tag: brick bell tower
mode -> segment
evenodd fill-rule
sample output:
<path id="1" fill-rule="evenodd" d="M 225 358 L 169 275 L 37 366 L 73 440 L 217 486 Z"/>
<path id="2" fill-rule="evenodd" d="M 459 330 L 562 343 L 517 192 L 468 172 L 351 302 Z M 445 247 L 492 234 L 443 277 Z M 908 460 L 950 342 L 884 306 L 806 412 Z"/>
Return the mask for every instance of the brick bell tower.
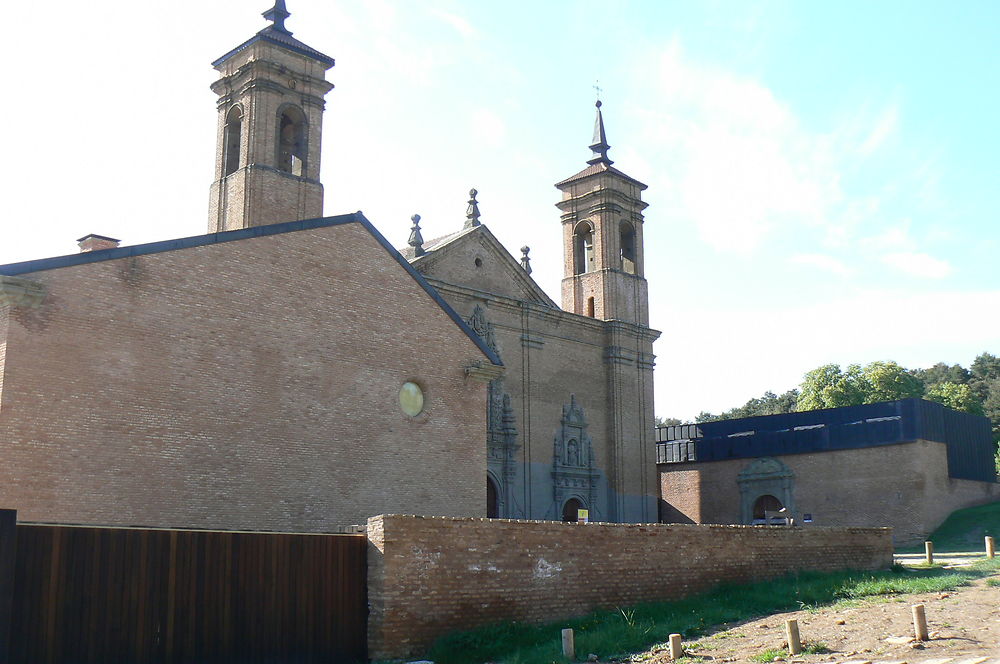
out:
<path id="1" fill-rule="evenodd" d="M 641 200 L 641 193 L 647 186 L 613 167 L 607 153 L 610 147 L 607 141 L 601 109 L 601 101 L 596 102 L 597 111 L 592 149 L 593 156 L 584 170 L 554 185 L 562 192 L 562 199 L 557 205 L 561 213 L 564 241 L 564 277 L 562 281 L 562 306 L 564 310 L 604 320 L 616 320 L 648 326 L 648 289 L 644 274 L 643 237 L 643 211 L 648 205 Z"/>
<path id="2" fill-rule="evenodd" d="M 262 14 L 271 24 L 211 64 L 221 75 L 211 88 L 218 96 L 218 135 L 215 180 L 211 187 L 208 233 L 323 216 L 323 187 L 320 181 L 320 156 L 322 121 L 326 95 L 334 86 L 325 80 L 326 71 L 334 65 L 334 60 L 294 38 L 284 24 L 289 15 L 284 0 L 276 0 L 275 5 Z"/>

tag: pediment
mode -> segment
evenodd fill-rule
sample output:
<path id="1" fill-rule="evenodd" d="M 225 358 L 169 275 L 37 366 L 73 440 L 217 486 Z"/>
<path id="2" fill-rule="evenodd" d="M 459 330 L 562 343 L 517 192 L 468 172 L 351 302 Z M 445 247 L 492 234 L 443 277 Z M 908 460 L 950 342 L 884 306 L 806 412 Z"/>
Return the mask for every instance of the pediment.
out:
<path id="1" fill-rule="evenodd" d="M 450 284 L 555 308 L 559 308 L 525 271 L 519 263 L 483 224 L 448 237 L 443 242 L 432 244 L 428 253 L 410 260 L 413 267 L 426 277 Z"/>

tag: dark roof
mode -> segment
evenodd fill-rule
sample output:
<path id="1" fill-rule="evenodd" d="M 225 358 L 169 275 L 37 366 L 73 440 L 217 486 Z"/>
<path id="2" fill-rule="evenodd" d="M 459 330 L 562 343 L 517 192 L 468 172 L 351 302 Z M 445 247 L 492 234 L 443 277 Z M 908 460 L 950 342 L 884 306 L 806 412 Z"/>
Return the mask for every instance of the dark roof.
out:
<path id="1" fill-rule="evenodd" d="M 656 433 L 659 463 L 708 462 L 874 447 L 921 440 L 944 443 L 947 447 L 949 477 L 994 482 L 997 478 L 994 462 L 995 446 L 992 439 L 990 422 L 987 418 L 957 411 L 937 403 L 915 398 L 836 408 L 706 422 L 695 425 L 658 427 Z"/>
<path id="2" fill-rule="evenodd" d="M 328 68 L 334 66 L 335 60 L 298 40 L 291 36 L 288 32 L 284 32 L 271 25 L 260 31 L 248 40 L 214 61 L 211 66 L 217 67 L 236 54 L 258 41 L 266 41 L 314 59 L 326 65 Z"/>
<path id="3" fill-rule="evenodd" d="M 14 276 L 104 261 L 152 254 L 305 230 L 355 223 L 361 224 L 472 341 L 493 365 L 504 366 L 499 357 L 425 279 L 381 234 L 359 210 L 357 213 L 252 227 L 237 230 L 88 252 L 57 257 L 0 265 L 0 275 Z"/>
<path id="4" fill-rule="evenodd" d="M 618 169 L 604 162 L 599 162 L 589 166 L 576 174 L 555 184 L 556 188 L 566 184 L 592 176 L 604 173 L 608 173 L 616 175 L 634 184 L 644 190 L 647 188 L 647 185 L 629 176 Z"/>

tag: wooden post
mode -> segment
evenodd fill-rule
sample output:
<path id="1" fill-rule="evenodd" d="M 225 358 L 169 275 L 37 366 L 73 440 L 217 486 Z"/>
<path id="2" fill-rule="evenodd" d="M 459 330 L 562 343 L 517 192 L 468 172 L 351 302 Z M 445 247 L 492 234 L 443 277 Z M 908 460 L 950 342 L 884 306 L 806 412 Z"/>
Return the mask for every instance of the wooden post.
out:
<path id="1" fill-rule="evenodd" d="M 799 630 L 796 619 L 786 620 L 786 635 L 788 644 L 789 654 L 794 655 L 801 653 L 802 648 L 800 639 Z"/>
<path id="2" fill-rule="evenodd" d="M 8 664 L 10 660 L 10 645 L 13 609 L 14 577 L 16 550 L 16 510 L 0 510 L 0 664 Z"/>
<path id="3" fill-rule="evenodd" d="M 925 549 L 926 565 L 933 565 L 933 557 L 934 549 L 932 541 L 925 541 Z"/>
<path id="4" fill-rule="evenodd" d="M 920 604 L 912 605 L 912 612 L 915 634 L 915 638 L 919 641 L 928 641 L 928 629 L 924 609 L 924 605 Z"/>
<path id="5" fill-rule="evenodd" d="M 575 659 L 575 653 L 574 634 L 572 629 L 567 628 L 562 630 L 561 634 L 562 636 L 562 648 L 563 656 L 567 658 L 571 661 Z"/>
<path id="6" fill-rule="evenodd" d="M 995 542 L 993 536 L 986 536 L 985 539 L 986 554 L 987 558 L 995 558 Z"/>
<path id="7" fill-rule="evenodd" d="M 683 656 L 682 639 L 681 634 L 669 634 L 669 651 L 670 659 L 674 661 L 678 660 Z"/>

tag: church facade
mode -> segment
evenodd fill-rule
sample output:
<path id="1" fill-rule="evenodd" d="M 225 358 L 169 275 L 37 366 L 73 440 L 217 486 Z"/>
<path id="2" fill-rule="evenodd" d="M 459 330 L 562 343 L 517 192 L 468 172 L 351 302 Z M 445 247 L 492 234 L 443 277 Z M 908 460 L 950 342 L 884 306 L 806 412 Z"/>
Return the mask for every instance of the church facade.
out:
<path id="1" fill-rule="evenodd" d="M 0 474 L 0 503 L 19 509 L 24 520 L 152 526 L 330 531 L 382 512 L 574 520 L 583 508 L 591 520 L 640 522 L 657 520 L 652 344 L 659 333 L 649 328 L 643 252 L 643 184 L 612 166 L 599 104 L 591 159 L 582 171 L 558 184 L 565 267 L 560 307 L 532 281 L 528 260 L 517 261 L 480 221 L 474 191 L 464 227 L 445 238 L 424 242 L 416 219 L 408 248 L 398 253 L 360 213 L 322 219 L 323 191 L 319 176 L 322 115 L 333 59 L 297 40 L 283 24 L 289 15 L 281 0 L 264 14 L 271 24 L 212 64 L 218 71 L 218 148 L 206 235 L 127 248 L 99 235 L 82 239 L 80 255 L 0 266 L 0 439 L 5 465 Z"/>

